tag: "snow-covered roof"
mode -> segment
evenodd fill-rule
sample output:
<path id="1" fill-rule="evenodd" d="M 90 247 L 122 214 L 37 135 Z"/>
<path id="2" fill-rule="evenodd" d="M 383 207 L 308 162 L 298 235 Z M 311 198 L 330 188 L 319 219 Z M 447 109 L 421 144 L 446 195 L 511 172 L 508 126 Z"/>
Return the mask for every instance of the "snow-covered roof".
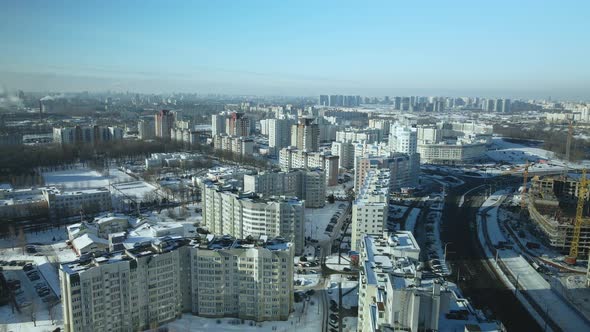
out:
<path id="1" fill-rule="evenodd" d="M 93 244 L 97 244 L 101 245 L 108 246 L 108 241 L 97 236 L 93 234 L 89 234 L 87 233 L 77 238 L 72 241 L 73 246 L 79 251 L 82 249 L 92 245 Z"/>

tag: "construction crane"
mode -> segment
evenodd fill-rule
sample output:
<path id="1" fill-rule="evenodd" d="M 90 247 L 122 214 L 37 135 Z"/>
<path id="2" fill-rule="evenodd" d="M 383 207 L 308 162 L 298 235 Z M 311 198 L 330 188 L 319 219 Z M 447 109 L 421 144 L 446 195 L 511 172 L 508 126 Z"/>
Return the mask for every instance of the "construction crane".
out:
<path id="1" fill-rule="evenodd" d="M 572 265 L 576 264 L 576 262 L 579 250 L 579 245 L 582 222 L 583 222 L 583 213 L 585 202 L 585 196 L 588 189 L 588 182 L 586 178 L 586 169 L 583 169 L 581 178 L 579 183 L 578 192 L 578 199 L 575 218 L 572 242 L 571 241 L 569 256 L 565 260 L 565 262 Z"/>
<path id="2" fill-rule="evenodd" d="M 521 194 L 521 203 L 520 201 L 521 211 L 523 214 L 526 207 L 526 200 L 527 188 L 528 174 L 529 164 L 527 163 L 524 168 L 523 175 L 523 188 Z"/>

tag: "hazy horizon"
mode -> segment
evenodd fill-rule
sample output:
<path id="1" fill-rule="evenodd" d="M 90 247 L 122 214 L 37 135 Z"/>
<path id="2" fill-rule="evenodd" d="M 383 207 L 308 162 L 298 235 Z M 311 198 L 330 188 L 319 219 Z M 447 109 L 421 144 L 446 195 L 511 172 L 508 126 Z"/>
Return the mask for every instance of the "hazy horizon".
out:
<path id="1" fill-rule="evenodd" d="M 588 32 L 586 17 L 590 4 L 580 1 L 533 1 L 484 3 L 468 1 L 406 3 L 390 2 L 371 2 L 369 6 L 353 2 L 305 2 L 289 3 L 267 2 L 173 2 L 132 1 L 120 2 L 30 1 L 4 4 L 0 16 L 0 43 L 4 46 L 0 58 L 0 85 L 9 90 L 68 92 L 73 91 L 129 91 L 149 93 L 194 92 L 202 94 L 312 96 L 323 94 L 349 94 L 369 96 L 400 95 L 443 95 L 590 100 L 590 74 Z"/>

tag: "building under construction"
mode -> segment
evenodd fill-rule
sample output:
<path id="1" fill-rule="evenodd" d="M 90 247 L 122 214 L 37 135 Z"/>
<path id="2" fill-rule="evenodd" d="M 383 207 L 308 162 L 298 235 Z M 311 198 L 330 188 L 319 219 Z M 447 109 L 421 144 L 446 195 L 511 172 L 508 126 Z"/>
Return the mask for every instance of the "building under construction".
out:
<path id="1" fill-rule="evenodd" d="M 531 219 L 542 232 L 550 245 L 564 253 L 568 253 L 574 236 L 574 226 L 576 218 L 576 207 L 578 200 L 578 194 L 580 186 L 580 182 L 577 177 L 549 176 L 541 178 L 535 176 L 531 182 L 531 188 L 526 196 L 528 209 Z M 590 248 L 590 226 L 589 197 L 587 189 L 585 193 L 585 202 L 583 210 L 583 217 L 578 248 L 583 257 L 587 256 Z"/>

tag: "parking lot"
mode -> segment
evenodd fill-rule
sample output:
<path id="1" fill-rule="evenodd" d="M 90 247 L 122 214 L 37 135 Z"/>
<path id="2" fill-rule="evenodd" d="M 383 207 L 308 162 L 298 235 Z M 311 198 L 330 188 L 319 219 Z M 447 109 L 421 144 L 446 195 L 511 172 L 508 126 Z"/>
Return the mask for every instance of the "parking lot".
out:
<path id="1" fill-rule="evenodd" d="M 15 260 L 7 261 L 1 260 L 0 264 L 3 270 L 2 272 L 13 295 L 13 304 L 21 314 L 28 315 L 44 307 L 50 308 L 59 303 L 59 298 L 49 286 L 35 264 L 31 261 L 21 260 Z"/>

